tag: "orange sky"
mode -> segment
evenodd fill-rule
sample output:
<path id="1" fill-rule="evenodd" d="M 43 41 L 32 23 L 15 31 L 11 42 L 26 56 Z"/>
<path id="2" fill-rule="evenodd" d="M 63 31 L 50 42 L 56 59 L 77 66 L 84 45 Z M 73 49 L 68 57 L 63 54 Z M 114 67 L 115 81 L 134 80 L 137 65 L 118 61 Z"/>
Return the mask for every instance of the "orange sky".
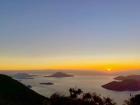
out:
<path id="1" fill-rule="evenodd" d="M 85 0 L 65 0 L 65 2 L 61 2 L 58 0 L 55 2 L 52 0 L 45 0 L 42 2 L 39 0 L 33 3 L 29 0 L 11 0 L 1 0 L 0 5 L 0 12 L 2 16 L 0 20 L 0 70 L 38 70 L 42 69 L 49 70 L 47 69 L 76 70 L 95 70 L 110 71 L 129 70 L 140 69 L 140 5 L 139 7 L 140 1 L 138 0 L 129 0 L 129 3 L 124 0 L 107 1 L 105 0 L 88 0 L 88 2 Z"/>
<path id="2" fill-rule="evenodd" d="M 6 57 L 1 57 L 0 62 L 0 69 L 3 70 L 39 70 L 46 69 L 67 70 L 97 70 L 106 71 L 109 69 L 111 69 L 111 71 L 128 70 L 135 70 L 140 69 L 140 59 L 135 57 L 131 57 L 127 58 L 123 57 L 98 57 L 88 56 L 84 57 L 78 56 L 65 57 L 60 56 L 62 57 L 33 57 L 35 58 L 28 57 L 30 58 L 22 57 L 17 57 L 19 58 L 11 57 L 12 58 Z"/>

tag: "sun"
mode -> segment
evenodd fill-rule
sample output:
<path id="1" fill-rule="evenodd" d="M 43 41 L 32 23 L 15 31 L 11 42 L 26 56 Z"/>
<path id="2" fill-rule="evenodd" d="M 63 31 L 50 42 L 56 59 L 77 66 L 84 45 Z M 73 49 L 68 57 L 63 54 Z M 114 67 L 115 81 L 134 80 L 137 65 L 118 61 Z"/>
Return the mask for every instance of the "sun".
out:
<path id="1" fill-rule="evenodd" d="M 107 68 L 108 73 L 109 72 L 113 70 L 111 68 Z"/>

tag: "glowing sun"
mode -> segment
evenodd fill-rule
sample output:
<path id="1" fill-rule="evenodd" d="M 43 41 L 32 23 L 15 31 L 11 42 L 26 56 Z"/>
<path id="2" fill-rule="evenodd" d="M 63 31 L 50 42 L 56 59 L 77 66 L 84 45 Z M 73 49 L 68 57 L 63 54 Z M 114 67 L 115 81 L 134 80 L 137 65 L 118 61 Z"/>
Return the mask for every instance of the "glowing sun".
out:
<path id="1" fill-rule="evenodd" d="M 108 73 L 109 72 L 113 70 L 111 68 L 107 68 Z"/>

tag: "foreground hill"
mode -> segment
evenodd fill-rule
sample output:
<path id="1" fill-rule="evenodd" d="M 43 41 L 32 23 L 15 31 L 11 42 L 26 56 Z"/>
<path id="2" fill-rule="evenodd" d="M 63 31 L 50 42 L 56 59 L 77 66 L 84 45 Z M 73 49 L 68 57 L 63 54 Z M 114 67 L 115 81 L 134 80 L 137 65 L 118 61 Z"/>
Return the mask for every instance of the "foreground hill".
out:
<path id="1" fill-rule="evenodd" d="M 47 100 L 46 98 L 42 96 L 30 89 L 25 86 L 19 82 L 15 80 L 8 76 L 0 74 L 0 105 L 44 105 L 42 104 L 44 101 L 48 101 Z"/>

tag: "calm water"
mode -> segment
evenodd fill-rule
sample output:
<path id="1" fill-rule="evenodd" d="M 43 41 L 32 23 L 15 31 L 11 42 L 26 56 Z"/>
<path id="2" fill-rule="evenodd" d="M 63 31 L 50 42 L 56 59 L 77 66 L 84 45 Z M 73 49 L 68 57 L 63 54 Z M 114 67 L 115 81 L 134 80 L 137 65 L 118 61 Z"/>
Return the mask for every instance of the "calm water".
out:
<path id="1" fill-rule="evenodd" d="M 114 101 L 118 103 L 118 104 L 122 104 L 124 100 L 130 98 L 130 94 L 131 93 L 127 91 L 125 92 L 119 92 L 107 90 L 101 87 L 102 85 L 112 81 L 114 77 L 115 76 L 77 76 L 70 78 L 52 78 L 48 77 L 46 78 L 42 76 L 39 76 L 34 79 L 30 79 L 22 80 L 22 83 L 29 85 L 29 84 L 33 86 L 32 89 L 41 94 L 45 96 L 49 96 L 56 92 L 61 94 L 63 95 L 67 95 L 68 93 L 68 89 L 71 87 L 80 88 L 85 92 L 97 92 L 95 93 L 102 95 L 100 96 L 110 97 L 114 99 Z M 41 82 L 52 82 L 55 84 L 53 85 L 40 85 Z M 134 95 L 140 93 L 140 91 L 136 92 L 130 92 Z"/>
<path id="2" fill-rule="evenodd" d="M 43 95 L 48 97 L 54 93 L 59 93 L 63 95 L 68 95 L 68 92 L 69 88 L 80 88 L 85 92 L 95 92 L 103 97 L 111 97 L 118 105 L 122 105 L 124 101 L 130 98 L 130 92 L 133 95 L 140 94 L 140 91 L 134 92 L 124 91 L 126 92 L 120 92 L 108 90 L 101 87 L 103 85 L 112 81 L 113 81 L 113 78 L 117 76 L 109 76 L 97 75 L 97 73 L 95 77 L 95 75 L 89 76 L 83 76 L 83 74 L 88 73 L 86 72 L 70 72 L 76 76 L 69 78 L 57 78 L 45 77 L 43 76 L 48 75 L 54 73 L 54 71 L 52 72 L 45 71 L 37 72 L 32 71 L 30 72 L 26 72 L 26 73 L 38 75 L 38 76 L 33 79 L 23 79 L 21 82 L 26 85 L 31 85 L 33 90 Z M 17 72 L 1 72 L 3 75 L 3 73 L 5 74 L 12 75 L 18 73 L 19 71 Z M 53 85 L 40 85 L 40 83 L 47 83 L 45 82 L 51 82 L 55 84 Z M 89 75 L 91 73 L 89 73 L 85 75 Z M 68 73 L 69 73 L 69 71 L 65 72 Z M 82 74 L 82 77 L 81 75 Z"/>

